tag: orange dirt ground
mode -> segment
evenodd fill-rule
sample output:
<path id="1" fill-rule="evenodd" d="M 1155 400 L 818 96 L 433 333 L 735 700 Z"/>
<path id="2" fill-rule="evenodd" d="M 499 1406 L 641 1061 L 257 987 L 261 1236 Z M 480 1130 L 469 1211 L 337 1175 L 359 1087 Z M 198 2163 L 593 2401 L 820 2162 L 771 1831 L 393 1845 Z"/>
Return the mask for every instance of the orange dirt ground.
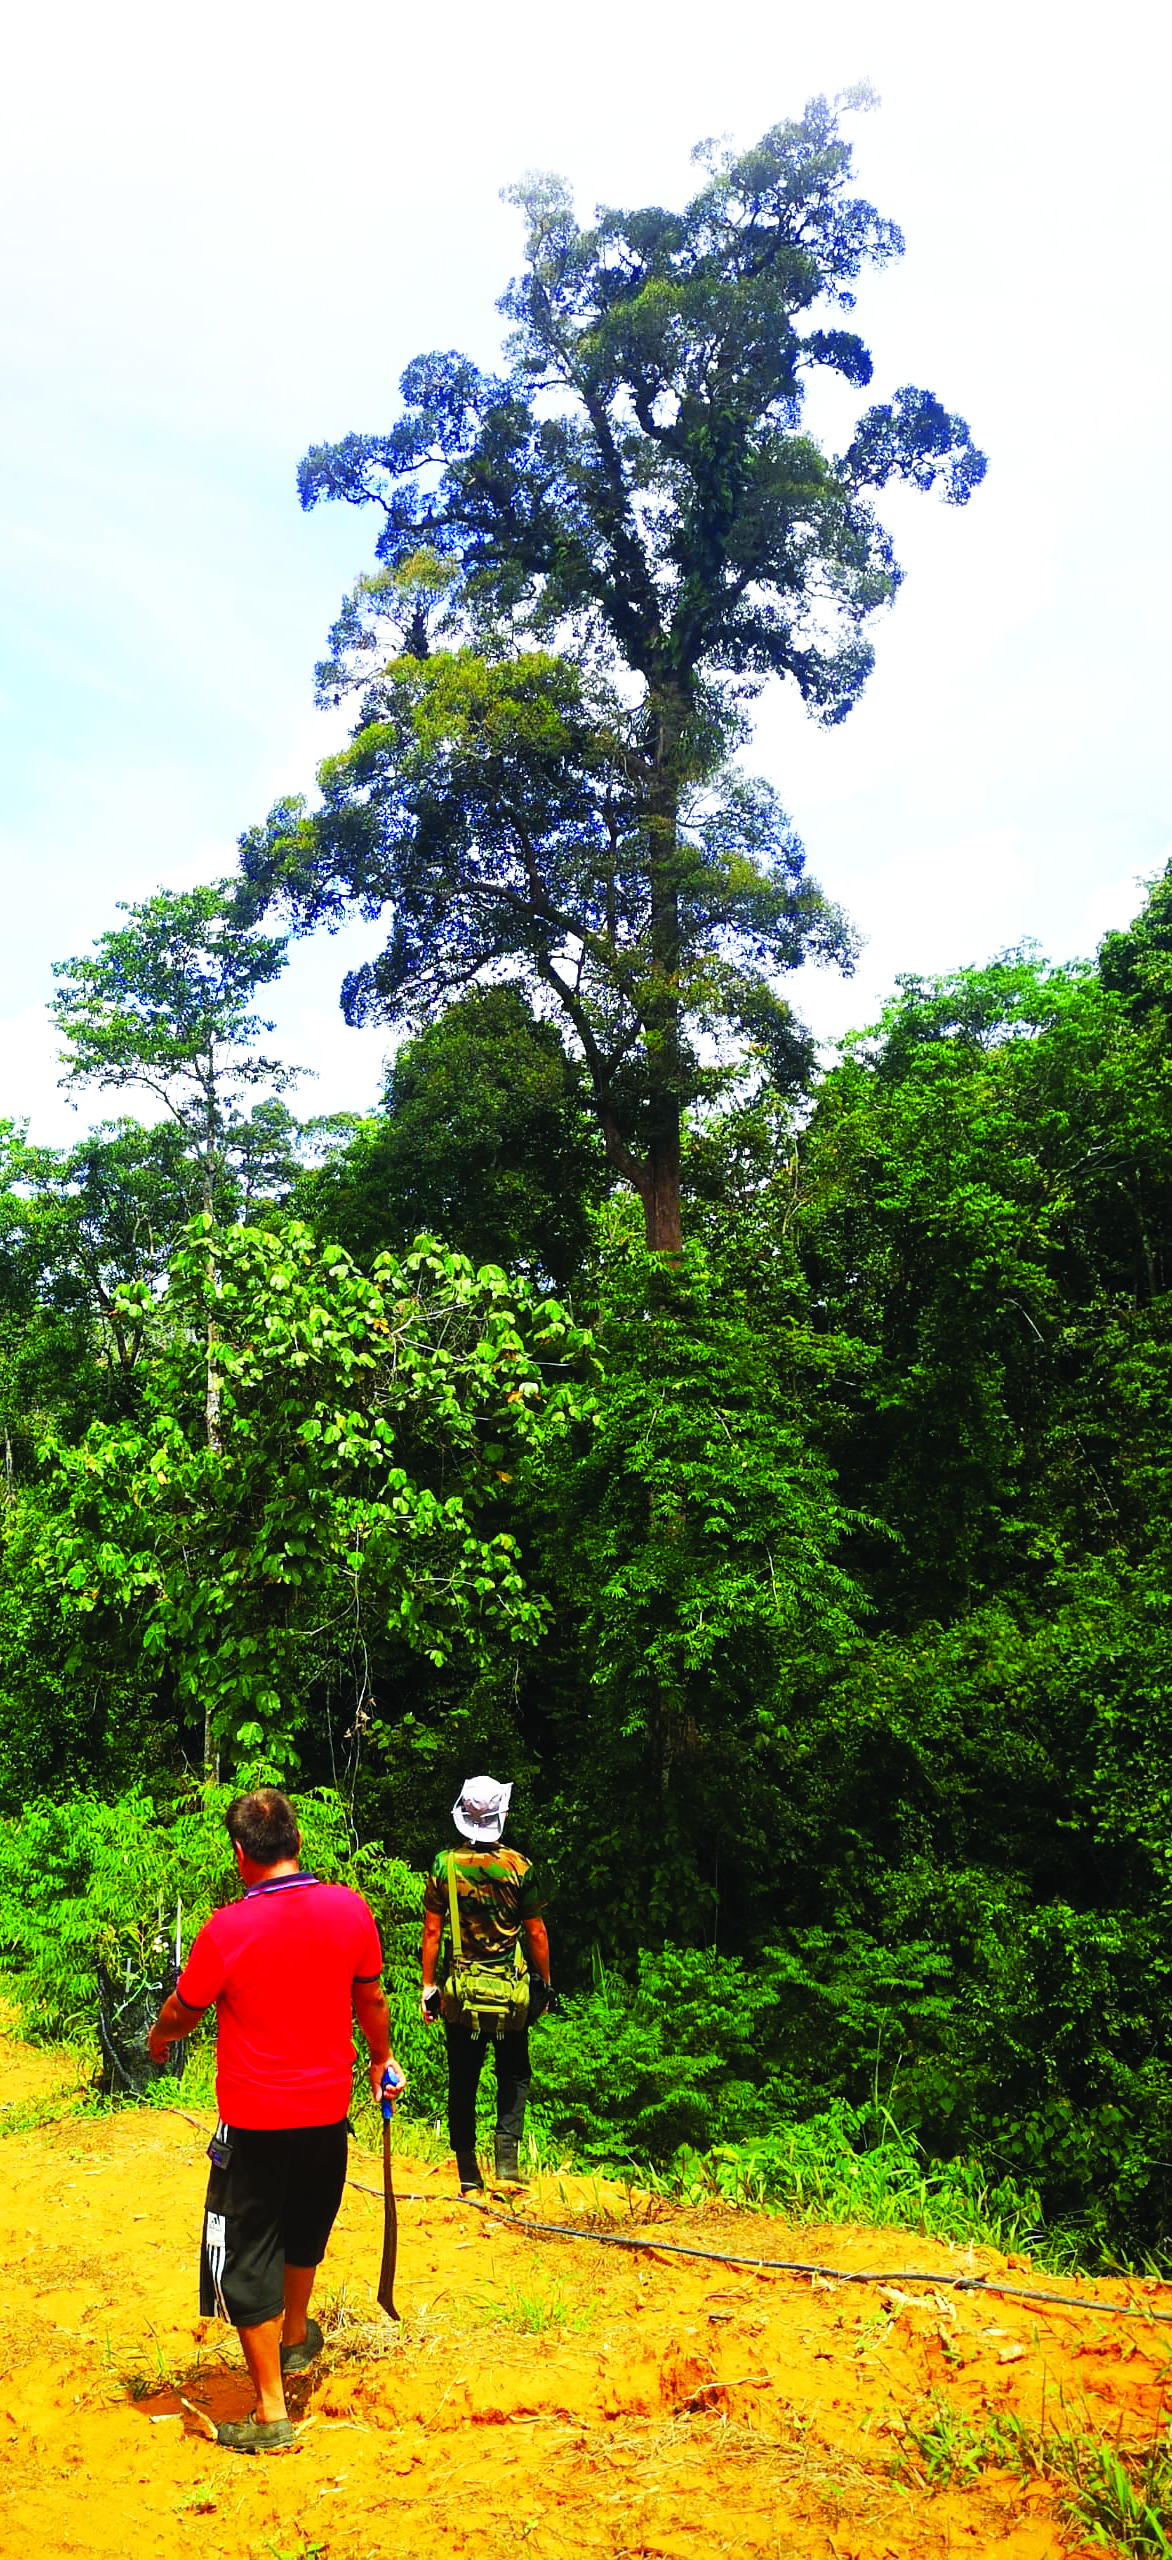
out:
<path id="1" fill-rule="evenodd" d="M 251 2398 L 233 2333 L 197 2319 L 195 2258 L 209 2129 L 177 2113 L 131 2110 L 11 2131 L 0 2152 L 0 2552 L 211 2560 L 382 2560 L 391 2553 L 470 2560 L 506 2543 L 538 2559 L 707 2560 L 738 2552 L 845 2560 L 915 2560 L 988 2551 L 1028 2560 L 1081 2547 L 1060 2516 L 1057 2488 L 1025 2468 L 986 2469 L 966 2485 L 935 2486 L 905 2427 L 931 2422 L 943 2402 L 982 2429 L 997 2415 L 1142 2443 L 1159 2428 L 1172 2393 L 1172 2329 L 1083 2307 L 1055 2310 L 913 2286 L 846 2286 L 657 2255 L 657 2239 L 856 2268 L 976 2272 L 1079 2294 L 1093 2289 L 900 2232 L 789 2227 L 772 2217 L 655 2207 L 636 2227 L 626 2191 L 568 2177 L 543 2179 L 522 2208 L 538 2218 L 648 2231 L 645 2252 L 535 2239 L 458 2203 L 450 2172 L 400 2159 L 399 2328 L 384 2322 L 374 2301 L 382 2236 L 379 2164 L 359 2153 L 318 2290 L 327 2343 L 319 2366 L 290 2387 L 296 2453 L 245 2459 L 206 2441 L 195 2413 L 243 2416 Z M 72 2093 L 66 2063 L 0 2036 L 0 2106 L 9 2111 Z M 1168 2312 L 1169 2288 L 1095 2285 L 1096 2296 Z"/>

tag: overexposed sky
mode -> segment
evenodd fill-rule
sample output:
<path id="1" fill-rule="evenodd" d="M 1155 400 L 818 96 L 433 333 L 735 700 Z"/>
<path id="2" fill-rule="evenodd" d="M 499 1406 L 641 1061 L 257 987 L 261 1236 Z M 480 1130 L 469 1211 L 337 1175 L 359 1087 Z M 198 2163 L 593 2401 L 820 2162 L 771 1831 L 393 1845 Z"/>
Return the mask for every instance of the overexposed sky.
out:
<path id="1" fill-rule="evenodd" d="M 1057 959 L 1088 951 L 1172 853 L 1168 720 L 1168 47 L 1161 14 L 1133 0 L 1093 14 L 1020 3 L 946 14 L 917 0 L 709 8 L 600 0 L 585 11 L 453 5 L 423 13 L 357 0 L 335 19 L 299 0 L 207 0 L 198 12 L 45 0 L 8 32 L 0 125 L 0 345 L 6 380 L 0 477 L 0 1115 L 31 1113 L 33 1137 L 66 1143 L 80 1123 L 59 1099 L 45 1004 L 52 959 L 85 949 L 125 900 L 232 868 L 236 836 L 284 790 L 309 789 L 327 731 L 312 706 L 312 668 L 342 593 L 371 555 L 374 521 L 341 508 L 300 515 L 293 473 L 309 442 L 390 423 L 403 364 L 421 348 L 459 346 L 490 360 L 499 339 L 495 299 L 518 260 L 518 226 L 497 190 L 533 165 L 565 170 L 581 204 L 679 201 L 690 188 L 689 146 L 712 132 L 746 143 L 815 92 L 871 78 L 884 103 L 854 125 L 859 185 L 907 232 L 906 260 L 865 287 L 859 315 L 876 357 L 875 397 L 915 380 L 964 412 L 990 457 L 989 479 L 964 512 L 903 493 L 884 503 L 908 577 L 893 612 L 873 626 L 879 661 L 864 701 L 841 730 L 820 733 L 781 689 L 761 701 L 756 752 L 805 837 L 812 869 L 869 938 L 854 982 L 808 974 L 799 1001 L 825 1035 L 872 1017 L 898 969 L 943 969 L 1032 935 Z M 301 945 L 274 1001 L 284 1053 L 318 1070 L 302 1110 L 371 1106 L 387 1035 L 346 1031 L 336 1005 L 343 966 L 376 935 Z"/>

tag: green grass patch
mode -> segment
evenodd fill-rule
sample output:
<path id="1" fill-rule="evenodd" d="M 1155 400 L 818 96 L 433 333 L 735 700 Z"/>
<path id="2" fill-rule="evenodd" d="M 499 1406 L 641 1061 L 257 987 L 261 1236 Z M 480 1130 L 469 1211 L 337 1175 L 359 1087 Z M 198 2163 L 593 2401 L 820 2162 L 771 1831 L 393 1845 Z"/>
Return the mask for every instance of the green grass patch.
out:
<path id="1" fill-rule="evenodd" d="M 485 2325 L 512 2330 L 526 2336 L 543 2337 L 581 2331 L 589 2325 L 590 2311 L 564 2284 L 556 2282 L 547 2287 L 511 2285 L 482 2297 L 477 2304 L 477 2316 Z"/>
<path id="2" fill-rule="evenodd" d="M 1038 2261 L 1056 2269 L 1074 2263 L 1073 2243 L 1068 2233 L 1039 2234 L 1038 2194 L 990 2172 L 980 2160 L 964 2159 L 934 2163 L 883 2109 L 858 2110 L 841 2105 L 752 2141 L 717 2144 L 705 2152 L 684 2146 L 665 2173 L 642 2172 L 639 2181 L 693 2206 L 722 2203 L 784 2215 L 787 2219 L 898 2228 L 963 2245 L 985 2245 L 1007 2253 L 1027 2244 Z"/>
<path id="3" fill-rule="evenodd" d="M 942 2390 L 934 2393 L 929 2409 L 905 2414 L 901 2423 L 901 2443 L 895 2466 L 901 2474 L 910 2469 L 922 2485 L 935 2488 L 971 2485 L 987 2467 L 1016 2471 L 1025 2476 L 1045 2470 L 1036 2443 L 1023 2423 L 1010 2414 L 991 2416 L 979 2425 L 967 2412 L 957 2409 Z"/>
<path id="4" fill-rule="evenodd" d="M 50 2094 L 38 2099 L 19 2100 L 0 2107 L 0 2139 L 24 2134 L 86 2114 L 92 2115 L 100 2111 L 100 2104 L 85 2092 Z"/>
<path id="5" fill-rule="evenodd" d="M 1141 2446 L 1088 2430 L 1033 2430 L 1011 2413 L 988 2416 L 981 2423 L 952 2404 L 944 2392 L 936 2392 L 928 2411 L 907 2412 L 902 2419 L 900 2448 L 895 2458 L 896 2475 L 929 2488 L 972 2486 L 988 2467 L 1045 2479 L 1061 2488 L 1060 2512 L 1092 2546 L 1144 2560 L 1172 2560 L 1172 2433 L 1166 2429 Z"/>
<path id="6" fill-rule="evenodd" d="M 1137 2556 L 1137 2560 L 1172 2560 L 1172 2443 L 1166 2433 L 1143 2449 L 1124 2448 L 1119 2442 L 1073 2436 L 1054 2440 L 1054 2456 L 1070 2484 L 1063 2509 L 1089 2542 L 1104 2549 Z"/>

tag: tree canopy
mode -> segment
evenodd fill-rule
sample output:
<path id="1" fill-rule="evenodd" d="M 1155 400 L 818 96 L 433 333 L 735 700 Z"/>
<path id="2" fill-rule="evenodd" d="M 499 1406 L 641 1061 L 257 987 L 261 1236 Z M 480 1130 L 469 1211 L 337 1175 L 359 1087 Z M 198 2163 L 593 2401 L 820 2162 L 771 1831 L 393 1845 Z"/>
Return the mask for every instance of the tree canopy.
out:
<path id="1" fill-rule="evenodd" d="M 162 891 L 126 911 L 128 922 L 101 935 L 93 953 L 55 964 L 59 990 L 52 1009 L 65 1041 L 63 1056 L 68 1083 L 115 1091 L 144 1090 L 156 1096 L 180 1132 L 198 1169 L 203 1212 L 212 1215 L 234 1151 L 253 1178 L 276 1134 L 271 1102 L 258 1125 L 240 1110 L 239 1096 L 262 1086 L 278 1097 L 300 1073 L 257 1051 L 256 1040 L 273 1026 L 252 1010 L 256 990 L 276 978 L 285 964 L 286 940 L 260 933 L 240 909 L 233 882 L 218 882 L 184 892 Z"/>
<path id="2" fill-rule="evenodd" d="M 827 454 L 802 422 L 807 379 L 822 368 L 863 389 L 872 361 L 856 331 L 820 323 L 851 308 L 859 272 L 900 254 L 899 231 L 850 190 L 851 160 L 837 110 L 819 99 L 744 155 L 704 147 L 705 183 L 684 210 L 603 211 L 583 229 L 562 182 L 538 177 L 513 192 L 526 221 L 526 266 L 505 294 L 508 370 L 490 376 L 456 354 L 421 356 L 402 375 L 403 415 L 390 432 L 312 449 L 301 468 L 302 505 L 335 498 L 381 511 L 376 567 L 345 603 L 317 680 L 323 700 L 360 694 L 353 744 L 322 767 L 320 809 L 287 800 L 241 841 L 244 870 L 259 902 L 281 899 L 303 929 L 354 906 L 390 915 L 387 950 L 345 988 L 349 1017 L 423 1018 L 477 978 L 504 973 L 526 980 L 561 1014 L 583 1059 L 610 1164 L 639 1193 L 652 1246 L 679 1248 L 681 1114 L 713 1084 L 713 1043 L 752 1044 L 783 1087 L 800 1081 L 810 1058 L 778 982 L 808 955 L 850 965 L 847 923 L 804 876 L 804 855 L 772 791 L 729 760 L 745 738 L 745 704 L 768 677 L 790 678 L 817 719 L 840 721 L 857 698 L 873 661 L 865 624 L 896 592 L 900 575 L 871 494 L 897 477 L 964 503 L 985 470 L 965 423 L 910 386 L 863 411 L 843 452 Z"/>

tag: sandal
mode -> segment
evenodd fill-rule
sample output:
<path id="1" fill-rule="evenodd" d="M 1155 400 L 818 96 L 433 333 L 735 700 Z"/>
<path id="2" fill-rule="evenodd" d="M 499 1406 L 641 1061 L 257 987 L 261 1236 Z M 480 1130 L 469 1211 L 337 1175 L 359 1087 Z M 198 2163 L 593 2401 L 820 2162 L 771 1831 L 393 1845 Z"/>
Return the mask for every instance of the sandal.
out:
<path id="1" fill-rule="evenodd" d="M 216 2428 L 216 2442 L 226 2449 L 251 2455 L 295 2449 L 294 2428 L 288 2417 L 275 2421 L 262 2421 L 254 2415 L 240 2422 L 220 2422 Z"/>
<path id="2" fill-rule="evenodd" d="M 312 2318 L 308 2318 L 305 2339 L 287 2347 L 282 2345 L 280 2349 L 280 2366 L 283 2375 L 295 2375 L 307 2369 L 320 2353 L 323 2345 L 323 2334 L 320 2327 Z"/>

